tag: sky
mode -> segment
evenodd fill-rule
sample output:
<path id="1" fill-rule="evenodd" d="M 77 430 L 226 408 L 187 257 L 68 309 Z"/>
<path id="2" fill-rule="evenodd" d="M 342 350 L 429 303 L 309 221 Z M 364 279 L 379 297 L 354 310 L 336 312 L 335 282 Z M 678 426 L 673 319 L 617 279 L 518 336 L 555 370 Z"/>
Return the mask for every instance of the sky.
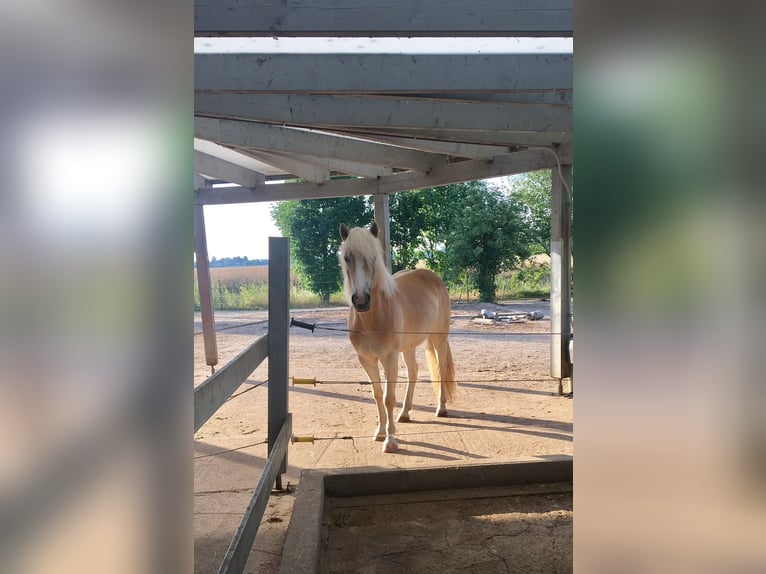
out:
<path id="1" fill-rule="evenodd" d="M 195 52 L 304 52 L 319 53 L 323 52 L 448 53 L 502 53 L 539 52 L 572 53 L 573 47 L 572 38 L 240 38 L 195 38 Z M 250 259 L 268 259 L 268 236 L 283 236 L 270 218 L 271 203 L 252 203 L 254 204 L 210 205 L 204 207 L 209 258 L 246 256 Z"/>
<path id="2" fill-rule="evenodd" d="M 246 256 L 250 259 L 268 259 L 268 236 L 281 237 L 281 233 L 272 220 L 270 214 L 272 203 L 268 203 L 251 203 L 227 205 L 206 205 L 204 209 L 208 251 L 209 257 L 221 258 L 226 257 Z"/>

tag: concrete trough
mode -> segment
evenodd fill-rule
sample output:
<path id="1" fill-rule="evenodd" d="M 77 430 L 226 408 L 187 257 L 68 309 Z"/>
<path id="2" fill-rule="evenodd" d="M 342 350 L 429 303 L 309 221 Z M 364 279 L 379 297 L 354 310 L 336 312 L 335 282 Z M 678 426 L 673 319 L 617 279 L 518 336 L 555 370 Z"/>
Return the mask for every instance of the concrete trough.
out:
<path id="1" fill-rule="evenodd" d="M 568 492 L 572 492 L 573 460 L 572 456 L 562 455 L 507 463 L 475 464 L 406 469 L 386 469 L 374 468 L 307 470 L 302 471 L 297 495 L 287 533 L 279 573 L 284 574 L 314 574 L 320 571 L 323 524 L 327 510 L 333 506 L 328 501 L 355 498 L 363 501 L 365 496 L 379 504 L 382 497 L 400 501 L 419 496 L 421 500 L 438 491 L 450 491 L 453 496 L 463 490 L 471 497 L 478 491 L 490 494 L 502 489 L 524 495 Z M 432 496 L 432 500 L 439 500 L 439 496 Z"/>

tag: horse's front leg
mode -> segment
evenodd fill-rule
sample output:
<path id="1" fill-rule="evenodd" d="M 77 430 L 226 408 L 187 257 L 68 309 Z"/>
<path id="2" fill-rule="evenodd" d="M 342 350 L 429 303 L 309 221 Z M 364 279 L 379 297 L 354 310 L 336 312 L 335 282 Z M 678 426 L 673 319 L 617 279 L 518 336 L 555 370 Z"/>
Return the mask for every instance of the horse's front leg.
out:
<path id="1" fill-rule="evenodd" d="M 386 379 L 386 386 L 384 398 L 385 408 L 387 423 L 386 431 L 387 435 L 382 450 L 389 453 L 397 451 L 399 447 L 395 437 L 396 429 L 394 419 L 394 411 L 396 404 L 396 387 L 398 375 L 398 352 L 389 355 L 382 360 Z"/>
<path id="2" fill-rule="evenodd" d="M 372 386 L 372 390 L 378 413 L 378 423 L 377 428 L 373 437 L 374 441 L 383 441 L 385 437 L 386 412 L 384 407 L 383 394 L 377 357 L 364 356 L 359 353 L 359 361 L 365 371 Z"/>

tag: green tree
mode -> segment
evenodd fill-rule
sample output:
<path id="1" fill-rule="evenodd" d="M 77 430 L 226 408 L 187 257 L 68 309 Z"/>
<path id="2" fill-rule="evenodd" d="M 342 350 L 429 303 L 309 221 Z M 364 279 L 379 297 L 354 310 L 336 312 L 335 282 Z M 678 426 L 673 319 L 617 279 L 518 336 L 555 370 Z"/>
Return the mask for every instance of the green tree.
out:
<path id="1" fill-rule="evenodd" d="M 525 233 L 524 210 L 522 204 L 512 196 L 506 197 L 501 191 L 482 182 L 472 182 L 476 184 L 464 188 L 457 216 L 452 219 L 445 238 L 447 265 L 456 272 L 465 271 L 470 282 L 478 291 L 483 301 L 494 301 L 496 292 L 495 280 L 498 273 L 516 266 L 530 254 Z"/>
<path id="2" fill-rule="evenodd" d="M 395 193 L 391 195 L 389 207 L 390 215 L 390 235 L 392 262 L 392 272 L 414 267 L 422 257 L 422 236 L 425 230 L 426 214 L 422 191 L 417 191 Z"/>
<path id="3" fill-rule="evenodd" d="M 274 205 L 271 212 L 273 220 L 284 236 L 290 238 L 291 254 L 296 270 L 307 289 L 321 296 L 323 302 L 328 303 L 331 294 L 337 292 L 342 284 L 342 279 L 337 254 L 340 243 L 338 228 L 342 222 L 349 226 L 367 226 L 372 220 L 372 212 L 368 202 L 363 196 L 355 197 L 280 202 Z"/>
<path id="4" fill-rule="evenodd" d="M 425 229 L 423 236 L 424 251 L 423 256 L 429 269 L 433 270 L 447 281 L 456 281 L 464 274 L 462 269 L 452 266 L 448 258 L 455 223 L 462 217 L 462 213 L 465 203 L 472 198 L 486 193 L 487 185 L 482 181 L 472 181 L 425 189 L 422 191 L 426 207 L 426 216 Z"/>
<path id="5" fill-rule="evenodd" d="M 544 253 L 550 256 L 551 208 L 551 170 L 542 170 L 511 177 L 511 186 L 512 194 L 522 203 L 524 212 L 524 219 L 529 246 L 531 254 L 539 254 Z"/>
<path id="6" fill-rule="evenodd" d="M 427 267 L 445 278 L 453 275 L 445 265 L 446 237 L 454 219 L 459 216 L 461 202 L 474 190 L 484 190 L 483 182 L 468 182 L 392 194 L 390 201 L 392 261 L 392 271 L 414 267 L 419 261 L 424 260 Z"/>

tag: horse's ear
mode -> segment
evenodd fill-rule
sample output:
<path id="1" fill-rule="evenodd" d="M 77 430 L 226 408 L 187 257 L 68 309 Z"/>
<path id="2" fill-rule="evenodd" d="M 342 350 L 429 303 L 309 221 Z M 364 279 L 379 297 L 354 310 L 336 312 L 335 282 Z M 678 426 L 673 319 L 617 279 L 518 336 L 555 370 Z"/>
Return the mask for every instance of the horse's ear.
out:
<path id="1" fill-rule="evenodd" d="M 347 239 L 349 232 L 348 228 L 343 224 L 341 224 L 339 229 L 340 235 L 340 236 L 344 242 Z"/>
<path id="2" fill-rule="evenodd" d="M 373 222 L 370 228 L 370 232 L 373 236 L 377 238 L 379 233 L 379 230 L 376 222 Z"/>

